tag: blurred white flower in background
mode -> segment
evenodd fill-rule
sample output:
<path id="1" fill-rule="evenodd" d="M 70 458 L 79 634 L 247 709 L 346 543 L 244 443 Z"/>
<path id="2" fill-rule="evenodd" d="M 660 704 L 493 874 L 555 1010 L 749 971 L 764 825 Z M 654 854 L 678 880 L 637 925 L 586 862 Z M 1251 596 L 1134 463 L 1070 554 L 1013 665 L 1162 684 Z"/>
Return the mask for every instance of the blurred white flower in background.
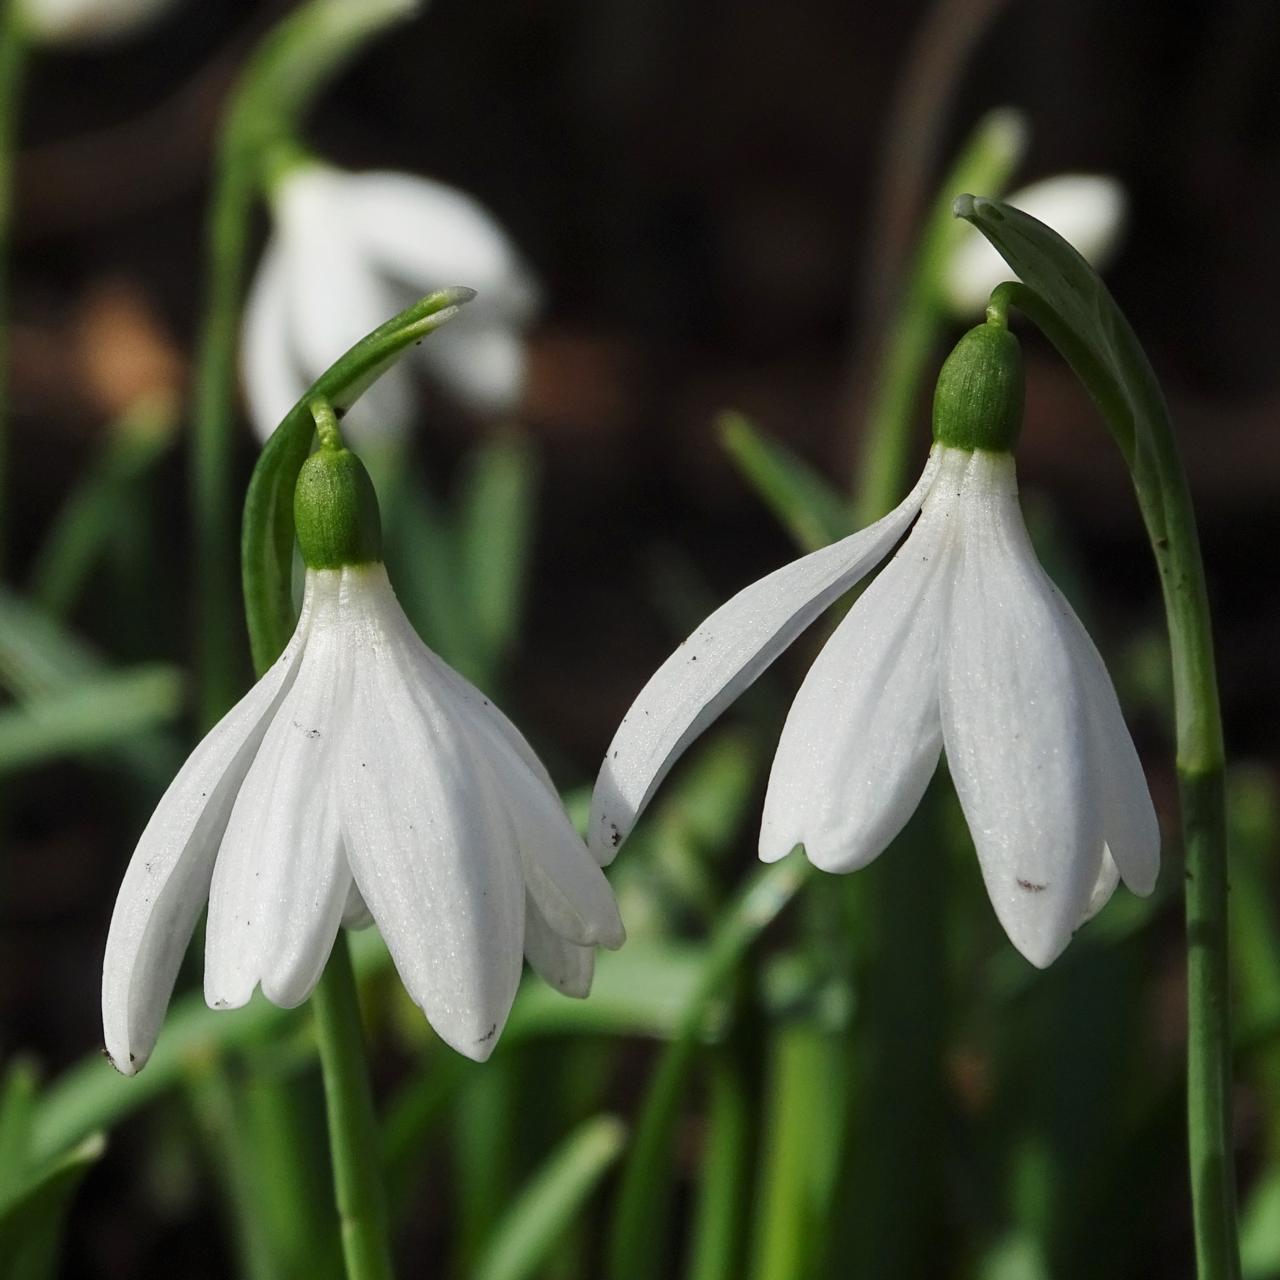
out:
<path id="1" fill-rule="evenodd" d="M 1104 175 L 1060 174 L 1026 186 L 1006 197 L 1005 202 L 1040 220 L 1068 240 L 1097 271 L 1103 272 L 1114 257 L 1125 227 L 1127 204 L 1124 189 L 1116 179 Z M 994 288 L 1013 277 L 1013 272 L 987 240 L 967 223 L 942 278 L 945 303 L 960 317 L 981 315 Z"/>
<path id="2" fill-rule="evenodd" d="M 175 0 L 18 0 L 24 29 L 34 41 L 45 43 L 91 44 L 125 37 L 149 23 L 174 4 Z"/>
<path id="3" fill-rule="evenodd" d="M 449 185 L 397 172 L 351 173 L 318 163 L 304 163 L 286 171 L 271 194 L 275 224 L 250 291 L 242 331 L 242 366 L 251 419 L 258 435 L 266 439 L 312 381 L 357 340 L 419 296 L 445 286 L 464 284 L 479 293 L 465 313 L 416 352 L 421 367 L 467 410 L 486 418 L 511 412 L 520 400 L 525 372 L 524 332 L 538 308 L 538 284 L 505 230 L 477 201 Z M 351 410 L 343 425 L 353 440 L 400 435 L 410 426 L 414 412 L 413 369 L 403 364 L 388 372 Z"/>

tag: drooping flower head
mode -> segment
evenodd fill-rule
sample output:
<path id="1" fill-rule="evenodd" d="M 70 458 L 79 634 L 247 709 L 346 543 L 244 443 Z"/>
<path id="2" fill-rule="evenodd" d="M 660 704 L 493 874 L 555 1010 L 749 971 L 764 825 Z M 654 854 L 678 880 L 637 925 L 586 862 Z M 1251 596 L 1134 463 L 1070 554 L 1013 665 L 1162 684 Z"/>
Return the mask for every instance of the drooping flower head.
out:
<path id="1" fill-rule="evenodd" d="M 919 803 L 944 749 L 994 910 L 1016 948 L 1036 965 L 1045 966 L 1061 952 L 1078 926 L 1105 903 L 1120 879 L 1140 895 L 1152 892 L 1158 870 L 1159 832 L 1145 779 L 1103 661 L 1068 603 L 1036 560 L 1020 513 L 1012 453 L 1022 414 L 1022 367 L 1017 341 L 1005 328 L 989 323 L 967 333 L 942 370 L 935 400 L 935 442 L 921 479 L 901 505 L 874 525 L 768 575 L 720 607 L 660 668 L 630 708 L 606 754 L 593 797 L 590 840 L 602 861 L 612 857 L 680 752 L 826 608 L 907 538 L 838 626 L 806 677 L 787 718 L 771 771 L 760 836 L 761 858 L 778 860 L 798 845 L 823 870 L 845 873 L 867 865 L 887 847 Z"/>
<path id="2" fill-rule="evenodd" d="M 500 710 L 422 644 L 394 598 L 381 558 L 376 498 L 362 463 L 331 434 L 303 468 L 296 489 L 296 527 L 306 571 L 304 602 L 293 638 L 279 660 L 198 746 L 161 799 L 129 864 L 113 914 L 104 962 L 103 1013 L 106 1048 L 117 1068 L 129 1075 L 142 1068 L 154 1046 L 184 951 L 207 900 L 204 995 L 214 1009 L 242 1006 L 259 986 L 271 1002 L 290 1007 L 306 999 L 319 979 L 340 927 L 377 924 L 409 993 L 441 1037 L 461 1053 L 481 1061 L 492 1051 L 514 998 L 524 955 L 536 971 L 567 994 L 584 996 L 591 985 L 594 945 L 620 946 L 624 934 L 609 885 L 568 820 L 553 784 L 531 747 Z"/>
<path id="3" fill-rule="evenodd" d="M 321 163 L 294 160 L 285 166 L 272 191 L 274 226 L 249 294 L 242 335 L 242 366 L 251 419 L 264 440 L 319 373 L 349 346 L 408 300 L 463 278 L 478 294 L 475 304 L 416 353 L 423 369 L 468 410 L 486 417 L 511 412 L 522 391 L 525 367 L 524 332 L 537 310 L 539 291 L 534 277 L 504 229 L 475 199 L 445 184 L 397 172 L 350 173 Z M 403 434 L 413 419 L 412 369 L 402 366 L 392 369 L 354 406 L 343 424 L 354 439 Z"/>

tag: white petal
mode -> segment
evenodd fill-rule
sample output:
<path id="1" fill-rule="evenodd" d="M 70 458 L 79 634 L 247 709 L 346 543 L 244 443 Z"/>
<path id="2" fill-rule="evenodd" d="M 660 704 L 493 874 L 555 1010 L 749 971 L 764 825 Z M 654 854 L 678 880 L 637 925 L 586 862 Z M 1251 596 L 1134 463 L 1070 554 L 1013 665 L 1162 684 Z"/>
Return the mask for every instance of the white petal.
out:
<path id="1" fill-rule="evenodd" d="M 126 872 L 113 913 L 104 959 L 102 1000 L 105 1043 L 110 1058 L 126 1076 L 142 1068 L 153 1049 L 185 949 L 207 897 L 218 847 L 239 789 L 277 706 L 290 690 L 310 630 L 313 600 L 308 592 L 295 633 L 284 653 L 267 673 L 197 746 L 161 799 L 140 840 Z"/>
<path id="2" fill-rule="evenodd" d="M 565 940 L 548 925 L 530 897 L 527 904 L 524 941 L 525 956 L 533 970 L 549 984 L 566 995 L 583 999 L 590 993 L 594 972 L 595 947 L 579 946 Z"/>
<path id="3" fill-rule="evenodd" d="M 524 886 L 507 818 L 465 733 L 432 687 L 413 688 L 414 670 L 384 615 L 395 604 L 382 568 L 343 570 L 361 604 L 347 635 L 355 674 L 350 729 L 343 742 L 338 769 L 344 838 L 355 879 L 385 939 L 405 987 L 443 1040 L 468 1056 L 483 1061 L 492 1050 L 509 1011 L 520 977 L 525 907 Z"/>
<path id="4" fill-rule="evenodd" d="M 488 324 L 468 314 L 469 307 L 454 321 L 437 332 L 418 351 L 421 361 L 459 403 L 478 416 L 492 417 L 514 412 L 523 391 L 526 365 L 524 342 L 515 329 L 503 324 Z"/>
<path id="5" fill-rule="evenodd" d="M 1012 457 L 978 451 L 966 477 L 959 566 L 942 650 L 941 715 L 947 758 L 996 914 L 1016 947 L 1034 964 L 1044 967 L 1059 954 L 1084 915 L 1099 874 L 1103 845 L 1101 810 L 1084 689 L 1068 641 L 1068 627 L 1058 597 L 1032 552 L 1018 505 Z"/>
<path id="6" fill-rule="evenodd" d="M 270 1001 L 289 1008 L 309 996 L 328 958 L 347 899 L 351 878 L 340 839 L 338 811 L 331 776 L 338 741 L 346 730 L 350 681 L 349 665 L 344 662 L 339 572 L 309 572 L 306 580 L 316 599 L 309 639 L 293 687 L 279 705 L 238 796 L 219 852 L 211 886 L 206 941 L 205 994 L 211 1008 L 238 1007 L 246 1002 L 259 982 Z"/>
<path id="7" fill-rule="evenodd" d="M 354 343 L 402 309 L 398 295 L 365 255 L 348 199 L 351 176 L 317 165 L 296 169 L 283 180 L 276 199 L 286 283 L 289 334 L 309 381 L 324 371 Z M 412 415 L 412 386 L 404 366 L 396 366 L 379 379 L 348 412 L 343 425 L 356 439 L 395 435 L 407 427 Z"/>
<path id="8" fill-rule="evenodd" d="M 789 713 L 771 771 L 760 836 L 760 857 L 774 862 L 802 842 L 810 861 L 823 870 L 845 873 L 866 865 L 881 853 L 914 812 L 936 768 L 941 748 L 938 683 L 939 638 L 946 619 L 954 557 L 957 491 L 972 454 L 947 448 L 918 523 L 897 553 L 844 618 L 810 670 Z"/>
<path id="9" fill-rule="evenodd" d="M 657 786 L 688 745 L 726 709 L 830 603 L 851 587 L 888 552 L 916 516 L 938 465 L 935 450 L 915 488 L 897 509 L 862 531 L 779 569 L 740 592 L 712 614 L 654 674 L 623 719 L 607 751 L 595 787 L 588 838 L 598 859 L 606 865 L 630 832 Z"/>
<path id="10" fill-rule="evenodd" d="M 626 937 L 610 885 L 572 825 L 555 790 L 540 764 L 534 770 L 526 760 L 533 753 L 514 729 L 488 701 L 456 673 L 442 680 L 438 671 L 446 665 L 427 649 L 395 604 L 395 622 L 402 647 L 413 667 L 415 697 L 429 691 L 422 711 L 429 715 L 433 701 L 442 706 L 450 719 L 470 739 L 475 757 L 486 769 L 492 793 L 507 814 L 528 891 L 548 925 L 565 940 L 581 945 L 600 944 L 616 950 Z M 478 713 L 476 703 L 486 704 Z"/>
<path id="11" fill-rule="evenodd" d="M 1159 871 L 1160 851 L 1160 830 L 1142 765 L 1125 723 L 1109 673 L 1090 636 L 1066 600 L 1055 588 L 1061 609 L 1069 621 L 1068 636 L 1086 694 L 1088 714 L 1099 775 L 1104 835 L 1124 881 L 1130 890 L 1145 897 L 1154 890 Z"/>
<path id="12" fill-rule="evenodd" d="M 1109 265 L 1124 228 L 1126 205 L 1125 189 L 1115 179 L 1101 175 L 1061 174 L 1027 186 L 1005 198 L 1007 203 L 1038 219 L 1060 234 L 1100 273 Z M 965 226 L 944 274 L 943 286 L 949 304 L 959 315 L 980 315 L 994 287 L 1015 277 L 1013 271 L 978 230 Z"/>
<path id="13" fill-rule="evenodd" d="M 479 295 L 466 311 L 476 310 L 490 321 L 500 318 L 519 325 L 529 321 L 537 306 L 537 286 L 506 231 L 477 200 L 445 184 L 403 173 L 380 171 L 348 176 L 346 198 L 366 256 L 384 274 L 411 288 L 417 294 L 460 284 L 477 290 Z"/>
<path id="14" fill-rule="evenodd" d="M 286 294 L 287 284 L 285 265 L 277 236 L 273 236 L 266 247 L 246 300 L 241 339 L 241 363 L 246 398 L 251 422 L 258 437 L 265 441 L 307 388 L 308 383 L 296 361 L 289 335 L 290 320 Z"/>

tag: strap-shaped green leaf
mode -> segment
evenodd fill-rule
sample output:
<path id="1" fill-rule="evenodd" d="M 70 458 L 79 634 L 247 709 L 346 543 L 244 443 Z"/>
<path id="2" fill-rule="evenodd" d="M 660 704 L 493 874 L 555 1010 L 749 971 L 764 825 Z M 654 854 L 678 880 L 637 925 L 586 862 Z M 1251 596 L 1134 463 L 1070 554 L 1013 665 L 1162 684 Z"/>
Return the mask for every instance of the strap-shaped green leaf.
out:
<path id="1" fill-rule="evenodd" d="M 605 1115 L 589 1120 L 573 1132 L 531 1178 L 499 1222 L 490 1243 L 475 1272 L 476 1280 L 525 1280 L 542 1272 L 558 1239 L 620 1153 L 625 1141 L 625 1128 L 616 1117 Z"/>
<path id="2" fill-rule="evenodd" d="M 242 531 L 242 580 L 254 668 L 261 674 L 275 661 L 288 642 L 295 622 L 291 588 L 294 537 L 293 498 L 297 476 L 310 451 L 315 428 L 309 405 L 315 399 L 327 400 L 340 415 L 412 346 L 455 315 L 460 306 L 475 296 L 472 290 L 454 287 L 424 297 L 358 342 L 312 384 L 279 425 L 264 447 L 251 479 L 245 503 Z"/>

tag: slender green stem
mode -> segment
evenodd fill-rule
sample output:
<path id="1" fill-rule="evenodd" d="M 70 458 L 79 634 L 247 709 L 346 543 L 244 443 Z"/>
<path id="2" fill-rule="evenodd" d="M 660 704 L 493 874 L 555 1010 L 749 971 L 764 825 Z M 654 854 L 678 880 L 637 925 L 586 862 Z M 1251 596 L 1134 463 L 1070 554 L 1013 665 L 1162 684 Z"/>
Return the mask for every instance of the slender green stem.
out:
<path id="1" fill-rule="evenodd" d="M 346 934 L 341 934 L 312 999 L 324 1078 L 335 1189 L 348 1280 L 391 1280 L 394 1275 L 388 1236 L 388 1220 L 379 1154 L 378 1136 L 362 1032 L 359 1005 Z"/>
<path id="2" fill-rule="evenodd" d="M 198 713 L 202 727 L 210 726 L 227 710 L 236 695 L 240 625 L 235 576 L 235 512 L 233 463 L 237 348 L 255 187 L 252 171 L 242 151 L 228 147 L 220 158 L 208 225 L 206 303 L 196 363 L 191 485 L 198 601 L 197 626 Z"/>
<path id="3" fill-rule="evenodd" d="M 19 0 L 0 0 L 0 573 L 4 571 L 7 546 L 6 515 L 8 511 L 9 471 L 9 352 L 8 335 L 10 300 L 13 185 L 16 157 L 16 145 L 24 77 L 23 73 L 27 43 L 21 20 Z"/>
<path id="4" fill-rule="evenodd" d="M 995 291 L 990 309 L 1000 317 L 1014 304 L 1041 328 L 1084 382 L 1104 414 L 1131 471 L 1160 576 L 1170 642 L 1185 863 L 1188 973 L 1188 1125 L 1190 1169 L 1198 1269 L 1201 1280 L 1234 1280 L 1240 1273 L 1232 1142 L 1232 1089 L 1229 986 L 1227 845 L 1225 815 L 1225 757 L 1207 590 L 1189 487 L 1167 409 L 1145 359 L 1137 360 L 1128 346 L 1137 343 L 1125 326 L 1107 335 L 1133 381 L 1117 382 L 1100 358 L 1049 303 L 1025 284 L 1012 282 Z"/>

